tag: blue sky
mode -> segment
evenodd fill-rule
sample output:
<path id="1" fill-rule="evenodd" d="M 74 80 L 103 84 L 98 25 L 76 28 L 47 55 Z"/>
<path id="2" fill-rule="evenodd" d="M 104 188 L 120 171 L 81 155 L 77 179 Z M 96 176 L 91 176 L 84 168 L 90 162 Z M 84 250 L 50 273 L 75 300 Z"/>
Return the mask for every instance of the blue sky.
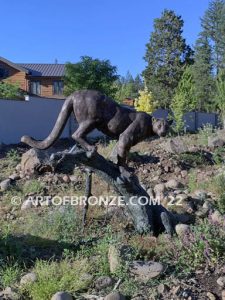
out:
<path id="1" fill-rule="evenodd" d="M 174 10 L 184 18 L 184 36 L 189 44 L 193 45 L 200 30 L 200 18 L 204 13 L 208 6 L 210 0 L 87 0 L 40 0 L 36 1 L 20 0 L 9 0 L 5 1 L 1 1 L 1 23 L 2 27 L 0 45 L 0 55 L 14 62 L 25 62 L 54 63 L 56 58 L 60 64 L 68 61 L 77 62 L 82 55 L 87 55 L 101 59 L 110 59 L 111 63 L 117 66 L 119 74 L 124 75 L 129 69 L 133 75 L 141 72 L 144 68 L 145 64 L 143 57 L 145 53 L 145 44 L 149 41 L 150 33 L 153 29 L 153 20 L 161 15 L 161 13 L 165 8 Z"/>

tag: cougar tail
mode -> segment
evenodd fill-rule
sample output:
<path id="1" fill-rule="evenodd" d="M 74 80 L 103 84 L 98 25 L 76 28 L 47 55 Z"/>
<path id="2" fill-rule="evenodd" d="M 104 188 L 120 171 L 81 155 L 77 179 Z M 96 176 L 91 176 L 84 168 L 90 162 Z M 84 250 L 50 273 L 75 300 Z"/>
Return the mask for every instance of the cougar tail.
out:
<path id="1" fill-rule="evenodd" d="M 32 138 L 28 136 L 23 136 L 20 141 L 34 148 L 43 150 L 48 148 L 52 146 L 54 144 L 61 134 L 72 111 L 73 107 L 72 98 L 68 97 L 65 101 L 59 114 L 56 122 L 53 129 L 47 138 L 42 141 L 39 141 Z"/>

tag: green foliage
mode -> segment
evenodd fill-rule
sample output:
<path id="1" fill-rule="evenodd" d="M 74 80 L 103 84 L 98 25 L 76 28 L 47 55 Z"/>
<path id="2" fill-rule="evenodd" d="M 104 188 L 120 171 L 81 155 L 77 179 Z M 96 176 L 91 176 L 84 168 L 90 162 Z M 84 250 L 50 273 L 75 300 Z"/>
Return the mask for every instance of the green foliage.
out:
<path id="1" fill-rule="evenodd" d="M 204 128 L 199 129 L 198 139 L 200 144 L 206 146 L 208 145 L 208 138 L 213 135 L 214 131 L 213 126 L 210 124 L 206 124 L 202 127 Z"/>
<path id="2" fill-rule="evenodd" d="M 221 116 L 224 122 L 225 116 L 225 70 L 222 71 L 220 71 L 218 76 L 216 80 L 216 94 L 215 96 L 216 104 L 221 114 Z"/>
<path id="3" fill-rule="evenodd" d="M 8 167 L 11 168 L 16 167 L 16 166 L 20 161 L 20 156 L 17 150 L 11 149 L 13 150 L 8 151 L 6 155 L 6 158 L 8 162 Z"/>
<path id="4" fill-rule="evenodd" d="M 7 99 L 18 99 L 22 97 L 22 93 L 20 89 L 18 84 L 14 84 L 7 82 L 0 82 L 0 98 Z"/>
<path id="5" fill-rule="evenodd" d="M 216 203 L 217 206 L 220 212 L 224 214 L 225 212 L 225 176 L 224 174 L 220 174 L 222 175 L 219 175 L 212 179 L 211 186 L 213 190 L 217 195 L 218 199 Z"/>
<path id="6" fill-rule="evenodd" d="M 115 96 L 116 90 L 115 82 L 118 78 L 117 73 L 117 68 L 111 65 L 109 60 L 104 60 L 94 59 L 88 56 L 82 56 L 81 61 L 75 64 L 69 63 L 66 64 L 66 74 L 64 79 L 65 85 L 65 95 L 69 95 L 77 90 L 88 89 L 92 89 L 97 90 L 109 96 Z"/>
<path id="7" fill-rule="evenodd" d="M 215 163 L 215 164 L 219 165 L 225 162 L 225 148 L 221 147 L 217 148 L 216 148 L 213 154 L 213 159 Z"/>
<path id="8" fill-rule="evenodd" d="M 88 266 L 88 262 L 85 260 L 70 261 L 65 259 L 59 262 L 47 262 L 39 260 L 37 261 L 33 270 L 37 276 L 37 281 L 31 284 L 30 283 L 24 286 L 23 287 L 23 292 L 28 294 L 33 300 L 37 300 L 50 299 L 56 292 L 61 291 L 75 292 L 85 288 L 91 283 L 91 278 L 84 275 L 90 271 L 90 267 Z"/>
<path id="9" fill-rule="evenodd" d="M 23 191 L 24 195 L 27 195 L 33 193 L 31 194 L 35 194 L 40 195 L 43 191 L 44 187 L 43 183 L 40 182 L 40 181 L 33 179 L 32 180 L 26 181 L 24 185 L 23 186 Z"/>
<path id="10" fill-rule="evenodd" d="M 183 119 L 184 114 L 189 111 L 195 110 L 197 106 L 197 100 L 195 92 L 195 88 L 194 84 L 193 75 L 191 67 L 187 67 L 184 72 L 176 90 L 176 93 L 173 99 L 171 106 L 174 115 L 175 125 L 175 131 L 177 132 L 181 132 L 184 128 L 185 125 Z"/>
<path id="11" fill-rule="evenodd" d="M 165 108 L 169 108 L 177 86 L 180 80 L 184 70 L 184 66 L 193 62 L 192 58 L 193 52 L 186 44 L 185 40 L 182 36 L 183 21 L 181 17 L 176 15 L 174 11 L 168 10 L 164 10 L 160 18 L 155 19 L 154 24 L 154 30 L 151 34 L 149 43 L 147 44 L 147 48 L 145 56 L 145 61 L 147 62 L 147 66 L 143 73 L 144 78 L 148 88 L 152 92 L 154 97 L 161 107 Z"/>
<path id="12" fill-rule="evenodd" d="M 118 80 L 116 84 L 117 88 L 117 92 L 116 93 L 115 98 L 118 102 L 122 102 L 125 98 L 129 98 L 134 99 L 139 96 L 138 95 L 139 90 L 143 89 L 143 82 L 140 76 L 138 74 L 134 79 L 133 77 L 130 73 L 128 71 L 126 77 L 122 77 Z"/>
<path id="13" fill-rule="evenodd" d="M 212 60 L 214 68 L 215 74 L 218 74 L 220 69 L 223 69 L 225 66 L 225 0 L 212 0 L 210 3 L 208 8 L 205 13 L 201 23 L 202 23 L 203 31 L 206 37 L 209 38 L 209 41 L 212 46 Z"/>
<path id="14" fill-rule="evenodd" d="M 145 87 L 145 89 L 141 91 L 139 91 L 139 95 L 138 98 L 135 99 L 135 107 L 137 111 L 142 111 L 147 113 L 152 114 L 156 106 L 155 102 L 153 101 L 153 97 L 151 92 L 148 91 L 147 87 Z"/>
<path id="15" fill-rule="evenodd" d="M 28 218 L 25 231 L 30 234 L 46 239 L 52 239 L 65 242 L 69 242 L 76 241 L 80 238 L 81 224 L 79 217 L 74 208 L 70 206 L 64 206 L 66 207 L 57 208 L 49 212 L 42 217 L 42 222 L 40 222 L 40 218 L 36 214 Z"/>
<path id="16" fill-rule="evenodd" d="M 212 57 L 212 48 L 209 42 L 209 38 L 203 33 L 200 33 L 199 37 L 196 42 L 195 49 L 195 55 L 194 57 L 195 61 L 193 67 L 193 73 L 195 88 L 196 97 L 198 100 L 198 104 L 197 108 L 201 111 L 210 111 L 216 108 L 212 102 L 213 95 L 214 89 L 213 70 Z"/>
<path id="17" fill-rule="evenodd" d="M 15 284 L 21 275 L 22 271 L 20 267 L 17 263 L 13 263 L 15 264 L 4 264 L 1 266 L 0 267 L 0 286 L 2 286 L 4 288 L 8 286 L 11 286 Z"/>

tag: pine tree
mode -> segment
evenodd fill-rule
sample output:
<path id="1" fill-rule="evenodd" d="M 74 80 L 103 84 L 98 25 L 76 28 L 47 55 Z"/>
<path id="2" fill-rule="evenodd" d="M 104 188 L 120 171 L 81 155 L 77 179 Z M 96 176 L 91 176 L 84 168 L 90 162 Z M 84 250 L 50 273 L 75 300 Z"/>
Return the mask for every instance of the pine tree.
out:
<path id="1" fill-rule="evenodd" d="M 148 91 L 147 87 L 145 87 L 144 90 L 139 91 L 139 95 L 138 98 L 135 99 L 135 107 L 137 111 L 142 111 L 151 114 L 154 110 L 156 106 L 156 103 L 154 103 L 152 93 Z"/>
<path id="2" fill-rule="evenodd" d="M 197 107 L 197 99 L 196 97 L 194 81 L 192 67 L 188 66 L 185 70 L 180 81 L 176 90 L 176 92 L 171 105 L 174 117 L 175 123 L 175 129 L 178 133 L 179 132 L 183 130 L 185 125 L 183 119 L 184 114 L 187 112 L 195 110 Z"/>
<path id="3" fill-rule="evenodd" d="M 209 39 L 213 47 L 213 64 L 215 69 L 215 73 L 218 74 L 220 69 L 225 68 L 225 1 L 223 0 L 214 0 L 210 2 L 209 7 L 205 13 L 201 23 L 205 34 Z"/>
<path id="4" fill-rule="evenodd" d="M 204 33 L 200 33 L 195 46 L 195 54 L 194 59 L 195 61 L 193 67 L 193 74 L 194 78 L 196 95 L 198 103 L 198 110 L 207 111 L 213 109 L 212 96 L 213 98 L 213 89 L 214 85 L 213 76 L 212 53 L 212 51 L 208 37 Z"/>
<path id="5" fill-rule="evenodd" d="M 184 71 L 184 65 L 192 63 L 193 52 L 189 46 L 187 46 L 185 40 L 182 36 L 183 21 L 181 17 L 176 15 L 172 10 L 165 10 L 162 14 L 161 18 L 155 19 L 154 24 L 154 32 L 151 34 L 149 43 L 145 46 L 147 46 L 146 54 L 144 58 L 147 63 L 147 66 L 143 73 L 144 78 L 148 88 L 152 91 L 154 97 L 158 102 L 161 107 L 167 108 L 170 106 L 175 90 Z"/>
<path id="6" fill-rule="evenodd" d="M 216 93 L 215 98 L 217 107 L 221 115 L 221 116 L 223 123 L 224 129 L 225 127 L 225 70 L 221 70 L 218 75 L 218 76 L 216 80 Z"/>

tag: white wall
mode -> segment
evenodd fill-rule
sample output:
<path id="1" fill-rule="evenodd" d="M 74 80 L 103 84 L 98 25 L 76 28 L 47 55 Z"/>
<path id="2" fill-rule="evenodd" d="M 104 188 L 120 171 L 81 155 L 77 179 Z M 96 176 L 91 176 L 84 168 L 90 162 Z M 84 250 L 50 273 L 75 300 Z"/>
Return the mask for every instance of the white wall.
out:
<path id="1" fill-rule="evenodd" d="M 0 142 L 7 144 L 12 144 L 20 142 L 21 136 L 26 135 L 32 136 L 36 139 L 42 139 L 48 136 L 54 125 L 63 103 L 64 102 L 60 100 L 50 99 L 46 99 L 35 97 L 30 97 L 30 101 L 4 100 L 0 99 Z M 62 135 L 62 137 L 69 137 L 69 121 Z"/>
<path id="2" fill-rule="evenodd" d="M 63 104 L 63 100 L 50 99 L 34 97 L 29 97 L 29 101 L 7 100 L 0 99 L 0 143 L 10 144 L 14 144 L 19 143 L 22 136 L 24 135 L 28 135 L 36 139 L 41 140 L 48 136 L 52 129 Z M 70 137 L 77 127 L 77 124 L 74 120 L 73 114 L 71 115 L 61 136 L 62 137 Z M 102 134 L 96 130 L 95 130 L 88 136 L 93 137 L 101 136 Z"/>

